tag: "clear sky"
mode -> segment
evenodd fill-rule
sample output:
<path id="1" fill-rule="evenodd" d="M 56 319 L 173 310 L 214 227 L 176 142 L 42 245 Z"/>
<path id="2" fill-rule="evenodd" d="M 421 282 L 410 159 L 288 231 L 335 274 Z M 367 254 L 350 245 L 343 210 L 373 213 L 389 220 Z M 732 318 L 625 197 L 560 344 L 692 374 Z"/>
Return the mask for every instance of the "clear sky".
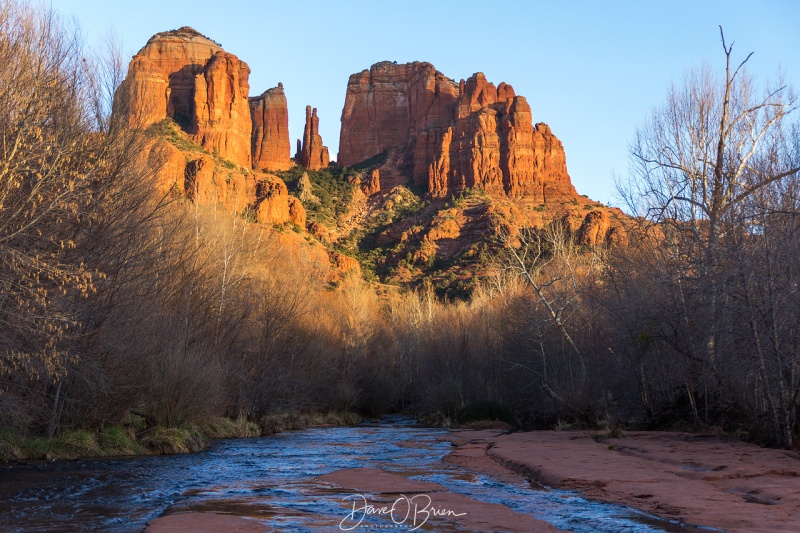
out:
<path id="1" fill-rule="evenodd" d="M 796 88 L 800 89 L 800 0 L 567 0 L 490 2 L 439 0 L 370 1 L 250 0 L 51 0 L 54 10 L 77 19 L 91 44 L 113 27 L 132 56 L 155 33 L 190 25 L 248 63 L 251 68 L 251 96 L 283 82 L 287 96 L 292 140 L 302 135 L 305 105 L 317 106 L 323 140 L 335 158 L 348 76 L 381 61 L 427 61 L 456 81 L 481 70 L 495 84 L 506 81 L 531 104 L 534 122 L 547 122 L 565 146 L 569 173 L 579 193 L 616 205 L 612 175 L 628 172 L 628 143 L 653 107 L 663 102 L 670 83 L 679 82 L 687 70 L 707 62 L 716 69 L 724 68 L 718 25 L 722 25 L 728 42 L 735 41 L 734 58 L 743 59 L 751 50 L 750 71 L 763 81 L 773 78 L 780 67 Z"/>

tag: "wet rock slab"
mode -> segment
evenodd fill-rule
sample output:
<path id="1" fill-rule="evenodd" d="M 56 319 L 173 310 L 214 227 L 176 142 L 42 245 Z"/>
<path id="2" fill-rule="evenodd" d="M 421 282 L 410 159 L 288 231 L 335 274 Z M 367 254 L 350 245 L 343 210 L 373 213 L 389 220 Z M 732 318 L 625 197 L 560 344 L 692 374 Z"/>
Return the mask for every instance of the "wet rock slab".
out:
<path id="1" fill-rule="evenodd" d="M 356 468 L 339 470 L 317 477 L 318 481 L 356 492 L 348 503 L 353 505 L 352 522 L 358 521 L 364 513 L 363 509 L 367 504 L 375 510 L 391 508 L 396 501 L 400 510 L 395 518 L 412 527 L 413 517 L 418 517 L 417 524 L 425 520 L 424 527 L 431 526 L 436 530 L 449 530 L 454 529 L 475 531 L 499 531 L 536 533 L 561 531 L 551 525 L 525 514 L 515 512 L 503 505 L 475 500 L 449 491 L 444 487 L 436 483 L 410 479 L 402 475 L 374 468 Z M 387 514 L 383 517 L 388 528 L 392 526 L 392 517 Z"/>
<path id="2" fill-rule="evenodd" d="M 800 532 L 800 456 L 792 452 L 762 448 L 755 445 L 708 436 L 665 432 L 630 432 L 622 439 L 608 439 L 583 431 L 567 432 L 541 431 L 503 435 L 475 432 L 455 434 L 456 449 L 446 460 L 464 466 L 472 465 L 483 471 L 489 467 L 486 458 L 542 484 L 560 488 L 580 491 L 588 498 L 631 506 L 652 514 L 687 524 L 717 528 L 730 532 L 777 531 Z"/>
<path id="3" fill-rule="evenodd" d="M 238 516 L 213 513 L 183 513 L 164 516 L 149 522 L 144 533 L 184 533 L 188 532 L 199 533 L 217 533 L 221 532 L 232 533 L 268 533 L 275 530 L 252 520 Z"/>

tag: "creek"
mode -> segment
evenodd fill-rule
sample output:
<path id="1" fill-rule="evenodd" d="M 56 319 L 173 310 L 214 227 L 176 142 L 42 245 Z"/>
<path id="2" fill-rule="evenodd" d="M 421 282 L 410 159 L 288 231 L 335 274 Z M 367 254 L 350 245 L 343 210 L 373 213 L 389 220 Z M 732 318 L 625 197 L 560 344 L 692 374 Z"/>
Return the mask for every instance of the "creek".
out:
<path id="1" fill-rule="evenodd" d="M 589 501 L 572 492 L 550 489 L 528 483 L 508 484 L 441 461 L 451 448 L 446 430 L 419 427 L 404 417 L 386 417 L 376 424 L 364 424 L 354 427 L 318 428 L 247 439 L 215 440 L 207 451 L 185 455 L 45 462 L 0 465 L 0 530 L 17 532 L 42 531 L 92 531 L 141 532 L 147 522 L 164 514 L 192 511 L 228 513 L 254 518 L 281 531 L 337 531 L 349 503 L 344 500 L 350 492 L 318 482 L 315 477 L 341 468 L 374 467 L 439 484 L 474 499 L 503 504 L 514 510 L 547 521 L 560 528 L 583 532 L 611 532 L 694 531 L 624 507 Z M 373 524 L 385 523 L 385 518 L 371 517 Z M 414 446 L 402 446 L 402 442 L 413 442 Z"/>

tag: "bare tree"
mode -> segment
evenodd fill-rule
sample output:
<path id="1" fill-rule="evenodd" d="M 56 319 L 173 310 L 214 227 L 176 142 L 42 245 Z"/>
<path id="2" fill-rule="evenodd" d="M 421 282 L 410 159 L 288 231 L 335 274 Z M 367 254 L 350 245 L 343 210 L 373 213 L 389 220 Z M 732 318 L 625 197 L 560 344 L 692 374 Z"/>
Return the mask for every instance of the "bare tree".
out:
<path id="1" fill-rule="evenodd" d="M 725 63 L 724 77 L 717 76 L 707 66 L 688 75 L 682 85 L 670 88 L 667 103 L 654 111 L 647 123 L 637 133 L 631 149 L 634 168 L 632 179 L 621 188 L 633 209 L 652 220 L 673 225 L 688 238 L 685 245 L 694 247 L 693 260 L 707 292 L 708 330 L 705 343 L 707 361 L 711 370 L 715 367 L 716 347 L 719 343 L 720 279 L 719 248 L 721 239 L 733 221 L 736 209 L 761 189 L 774 182 L 796 175 L 800 167 L 766 167 L 762 164 L 783 148 L 785 123 L 798 106 L 796 95 L 781 81 L 758 98 L 754 81 L 744 68 L 752 53 L 736 66 L 732 62 L 733 44 L 727 45 L 720 27 Z"/>
<path id="2" fill-rule="evenodd" d="M 735 299 L 744 297 L 748 307 L 754 302 L 749 291 L 737 289 L 750 275 L 736 277 L 741 265 L 736 262 L 747 255 L 754 245 L 763 246 L 768 237 L 765 233 L 767 216 L 776 209 L 786 209 L 786 203 L 777 201 L 790 182 L 797 180 L 800 165 L 796 156 L 797 130 L 790 122 L 798 106 L 797 96 L 782 78 L 762 92 L 745 68 L 752 54 L 737 64 L 733 59 L 733 44 L 727 44 L 721 27 L 720 34 L 725 60 L 724 74 L 718 76 L 707 66 L 688 74 L 681 85 L 671 87 L 666 104 L 655 110 L 643 127 L 638 130 L 631 146 L 632 170 L 628 182 L 617 184 L 620 192 L 634 212 L 663 227 L 663 244 L 675 248 L 673 281 L 684 302 L 685 320 L 697 334 L 698 343 L 687 352 L 688 356 L 702 361 L 701 373 L 693 379 L 701 386 L 706 421 L 715 398 L 730 392 L 730 385 L 720 368 L 726 368 L 729 376 L 737 352 L 736 339 L 731 333 Z M 760 336 L 751 320 L 749 342 L 757 342 Z M 786 445 L 786 437 L 778 437 L 782 445 Z M 762 365 L 762 380 L 767 377 Z"/>
<path id="3" fill-rule="evenodd" d="M 52 10 L 17 0 L 0 3 L 0 106 L 4 110 L 0 117 L 0 295 L 0 373 L 52 377 L 61 374 L 69 356 L 59 344 L 77 322 L 63 303 L 73 296 L 86 296 L 93 291 L 98 275 L 72 252 L 77 245 L 76 228 L 90 219 L 98 198 L 131 159 L 130 135 L 121 130 L 109 135 L 100 132 L 98 117 L 92 110 L 98 84 L 86 62 L 78 30 L 60 19 Z"/>
<path id="4" fill-rule="evenodd" d="M 514 362 L 514 367 L 522 367 L 536 375 L 542 390 L 553 400 L 575 412 L 579 410 L 570 398 L 580 394 L 587 375 L 587 367 L 585 355 L 574 338 L 572 328 L 568 323 L 570 314 L 580 305 L 580 298 L 585 289 L 584 284 L 591 279 L 591 271 L 599 264 L 595 253 L 580 255 L 563 224 L 556 222 L 541 230 L 526 230 L 514 239 L 502 236 L 508 255 L 507 268 L 520 276 L 533 291 L 533 296 L 530 300 L 532 309 L 528 327 L 536 332 L 534 336 L 540 360 L 536 366 Z M 551 332 L 561 337 L 567 346 L 566 352 L 562 358 L 556 358 L 549 348 L 552 340 Z M 575 378 L 558 385 L 555 384 L 559 367 L 567 369 L 566 373 Z M 580 267 L 582 274 L 576 272 Z"/>

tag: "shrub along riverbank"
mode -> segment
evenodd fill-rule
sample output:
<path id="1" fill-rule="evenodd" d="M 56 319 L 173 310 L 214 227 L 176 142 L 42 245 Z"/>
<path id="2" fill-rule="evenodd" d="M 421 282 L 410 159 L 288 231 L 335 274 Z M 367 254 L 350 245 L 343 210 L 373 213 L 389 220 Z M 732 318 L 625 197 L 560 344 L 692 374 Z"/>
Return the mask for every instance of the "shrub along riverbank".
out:
<path id="1" fill-rule="evenodd" d="M 257 437 L 292 430 L 297 430 L 320 426 L 335 426 L 354 425 L 362 420 L 356 413 L 344 412 L 311 413 L 285 412 L 265 416 L 259 424 L 247 420 L 218 417 L 212 418 L 202 424 L 193 424 L 180 427 L 146 427 L 144 419 L 136 415 L 129 415 L 122 424 L 110 426 L 101 430 L 93 431 L 82 429 L 67 430 L 52 438 L 37 436 L 27 436 L 9 427 L 0 429 L 0 462 L 19 460 L 46 460 L 147 455 L 161 455 L 199 452 L 206 449 L 212 439 Z"/>

